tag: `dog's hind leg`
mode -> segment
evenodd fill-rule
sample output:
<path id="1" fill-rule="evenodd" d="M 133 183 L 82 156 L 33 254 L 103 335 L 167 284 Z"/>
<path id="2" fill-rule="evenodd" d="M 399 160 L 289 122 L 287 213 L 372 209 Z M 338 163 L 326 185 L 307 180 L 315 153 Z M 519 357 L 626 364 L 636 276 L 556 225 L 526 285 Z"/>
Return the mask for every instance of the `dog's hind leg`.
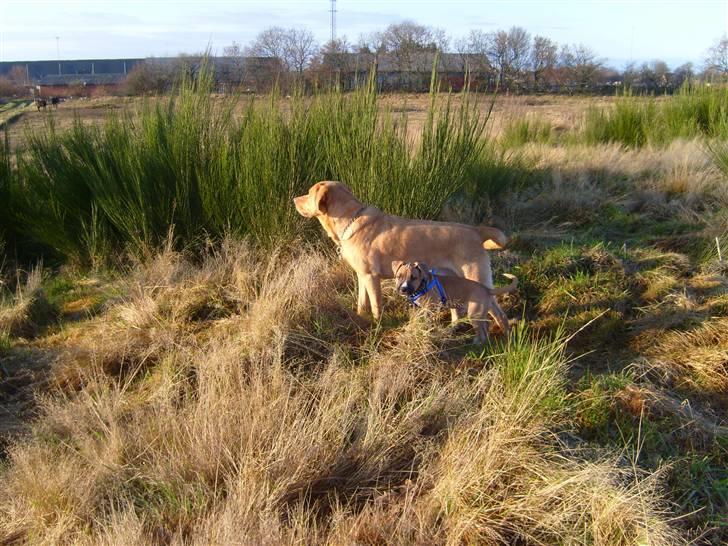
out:
<path id="1" fill-rule="evenodd" d="M 357 274 L 358 288 L 357 313 L 362 316 L 368 313 L 371 309 L 369 297 L 367 291 L 365 279 L 363 275 Z"/>
<path id="2" fill-rule="evenodd" d="M 462 273 L 465 278 L 479 283 L 489 288 L 493 288 L 493 280 L 489 255 L 484 252 L 482 257 L 480 257 L 477 261 L 463 265 L 461 268 Z"/>

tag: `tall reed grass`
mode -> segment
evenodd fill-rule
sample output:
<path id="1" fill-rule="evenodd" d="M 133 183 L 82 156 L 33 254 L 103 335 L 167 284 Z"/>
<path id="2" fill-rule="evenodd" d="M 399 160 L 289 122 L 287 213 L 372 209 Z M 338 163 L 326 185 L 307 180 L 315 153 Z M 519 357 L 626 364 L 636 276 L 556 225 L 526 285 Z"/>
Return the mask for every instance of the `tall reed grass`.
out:
<path id="1" fill-rule="evenodd" d="M 4 251 L 7 237 L 11 228 L 11 221 L 10 194 L 12 170 L 10 159 L 10 153 L 7 136 L 6 132 L 0 140 L 0 254 Z"/>
<path id="2" fill-rule="evenodd" d="M 505 127 L 504 131 L 500 139 L 501 146 L 507 149 L 521 146 L 533 142 L 541 144 L 547 144 L 552 141 L 553 135 L 553 127 L 549 121 L 537 118 L 530 118 L 524 117 L 524 118 L 513 121 Z"/>
<path id="3" fill-rule="evenodd" d="M 296 237 L 303 227 L 290 200 L 320 179 L 342 179 L 365 201 L 392 213 L 424 218 L 436 218 L 446 201 L 464 185 L 464 178 L 483 149 L 486 117 L 477 111 L 473 98 L 465 94 L 457 108 L 434 92 L 421 136 L 416 142 L 408 138 L 406 120 L 379 106 L 374 82 L 348 95 L 333 90 L 308 97 L 298 92 L 288 99 L 274 94 L 270 100 L 249 102 L 240 116 L 236 99 L 213 99 L 211 73 L 204 69 L 196 79 L 183 79 L 177 92 L 167 100 L 149 100 L 139 112 L 113 115 L 103 126 L 88 126 L 77 120 L 70 131 L 60 132 L 51 124 L 31 135 L 17 170 L 22 189 L 19 193 L 22 228 L 63 256 L 83 263 L 131 248 L 135 253 L 160 246 L 173 229 L 179 244 L 188 244 L 203 236 L 218 236 L 229 231 L 265 242 Z"/>
<path id="4" fill-rule="evenodd" d="M 670 98 L 662 99 L 639 97 L 627 94 L 619 98 L 611 108 L 603 109 L 593 107 L 588 110 L 585 119 L 583 138 L 590 144 L 617 142 L 630 147 L 640 147 L 648 144 L 660 146 L 665 145 L 677 138 L 714 137 L 728 137 L 728 88 L 722 86 L 716 87 L 705 85 L 686 85 Z"/>

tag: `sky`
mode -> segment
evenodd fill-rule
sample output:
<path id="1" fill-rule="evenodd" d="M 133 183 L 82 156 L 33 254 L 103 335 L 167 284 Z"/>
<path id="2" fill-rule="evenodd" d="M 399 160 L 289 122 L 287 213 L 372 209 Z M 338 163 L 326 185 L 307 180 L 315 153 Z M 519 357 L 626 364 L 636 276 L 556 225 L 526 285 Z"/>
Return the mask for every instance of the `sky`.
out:
<path id="1" fill-rule="evenodd" d="M 168 56 L 204 51 L 209 45 L 213 53 L 219 53 L 234 40 L 242 44 L 250 42 L 258 32 L 270 26 L 309 28 L 322 43 L 330 37 L 330 0 L 295 1 L 291 0 L 128 0 L 122 1 L 92 0 L 0 0 L 0 61 Z M 531 33 L 547 36 L 561 43 L 584 43 L 611 66 L 619 68 L 631 60 L 639 63 L 659 58 L 674 66 L 690 61 L 700 65 L 708 48 L 728 31 L 728 0 L 663 1 L 651 0 L 509 0 L 441 0 L 337 0 L 337 36 L 346 35 L 351 43 L 361 35 L 407 19 L 442 28 L 453 37 L 463 36 L 475 29 L 489 31 L 521 26 Z"/>

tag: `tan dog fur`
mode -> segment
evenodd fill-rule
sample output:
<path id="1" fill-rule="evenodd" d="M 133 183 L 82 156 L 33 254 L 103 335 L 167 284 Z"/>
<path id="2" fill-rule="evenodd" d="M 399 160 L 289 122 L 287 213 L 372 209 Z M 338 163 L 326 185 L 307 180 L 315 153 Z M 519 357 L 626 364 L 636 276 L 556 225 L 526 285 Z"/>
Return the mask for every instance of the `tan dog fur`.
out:
<path id="1" fill-rule="evenodd" d="M 510 328 L 507 317 L 496 301 L 495 296 L 515 291 L 517 284 L 517 278 L 509 274 L 503 274 L 512 281 L 506 288 L 488 288 L 477 282 L 447 274 L 441 274 L 438 269 L 436 274 L 446 296 L 446 306 L 453 310 L 452 318 L 454 322 L 464 315 L 468 317 L 476 333 L 475 342 L 482 344 L 488 339 L 489 315 L 493 317 L 500 326 L 506 336 L 509 334 Z M 430 267 L 422 262 L 405 263 L 395 260 L 392 265 L 398 292 L 406 297 L 416 293 L 433 279 Z M 441 297 L 436 287 L 432 288 L 418 299 L 417 302 L 440 305 Z"/>
<path id="2" fill-rule="evenodd" d="M 391 262 L 395 260 L 410 261 L 423 260 L 449 270 L 455 274 L 492 288 L 492 274 L 487 249 L 501 249 L 507 242 L 506 236 L 497 228 L 434 221 L 412 220 L 386 214 L 374 207 L 366 207 L 359 216 L 352 220 L 364 206 L 343 183 L 331 181 L 323 181 L 313 185 L 305 195 L 294 198 L 296 210 L 305 217 L 317 218 L 330 238 L 340 247 L 342 257 L 356 272 L 358 279 L 358 312 L 361 316 L 370 310 L 375 318 L 380 318 L 382 309 L 381 278 L 392 278 Z"/>

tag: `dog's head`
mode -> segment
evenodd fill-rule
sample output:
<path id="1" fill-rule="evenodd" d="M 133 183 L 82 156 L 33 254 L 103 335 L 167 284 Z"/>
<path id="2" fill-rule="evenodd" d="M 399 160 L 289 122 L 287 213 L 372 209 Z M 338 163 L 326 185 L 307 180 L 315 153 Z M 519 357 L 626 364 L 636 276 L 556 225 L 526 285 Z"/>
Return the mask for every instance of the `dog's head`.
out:
<path id="1" fill-rule="evenodd" d="M 410 296 L 414 294 L 427 284 L 430 280 L 430 275 L 429 268 L 425 263 L 419 262 L 412 262 L 392 261 L 392 270 L 395 278 L 396 288 L 399 293 L 405 296 Z"/>
<path id="2" fill-rule="evenodd" d="M 345 207 L 350 206 L 352 202 L 358 202 L 350 190 L 343 183 L 332 181 L 322 181 L 311 186 L 306 194 L 294 198 L 294 202 L 297 212 L 303 216 L 308 218 L 325 216 L 338 217 Z"/>

